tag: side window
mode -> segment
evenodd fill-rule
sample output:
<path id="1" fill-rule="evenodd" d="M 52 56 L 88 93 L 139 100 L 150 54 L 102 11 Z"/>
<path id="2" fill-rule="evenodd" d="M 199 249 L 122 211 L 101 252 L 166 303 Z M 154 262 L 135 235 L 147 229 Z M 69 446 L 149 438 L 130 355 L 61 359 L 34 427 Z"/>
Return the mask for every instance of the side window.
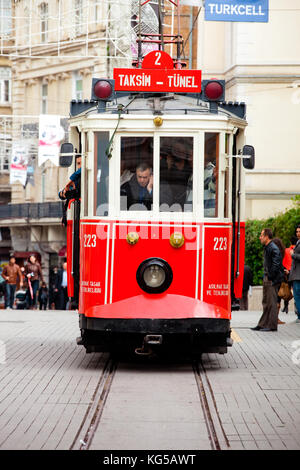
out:
<path id="1" fill-rule="evenodd" d="M 218 179 L 219 157 L 219 134 L 215 133 L 205 133 L 204 160 L 204 217 L 218 217 Z"/>
<path id="2" fill-rule="evenodd" d="M 230 217 L 229 216 L 229 186 L 230 188 L 229 179 L 229 167 L 227 164 L 225 171 L 224 179 L 225 177 L 224 186 L 224 218 Z M 229 156 L 229 142 L 230 136 L 229 134 L 225 134 L 225 154 Z"/>
<path id="3" fill-rule="evenodd" d="M 83 212 L 84 216 L 88 216 L 88 175 L 86 162 L 88 157 L 89 145 L 88 137 L 89 138 L 87 131 L 84 134 L 84 153 L 85 159 L 84 157 L 83 161 L 85 165 L 85 172 L 84 191 L 84 205 Z"/>
<path id="4" fill-rule="evenodd" d="M 120 207 L 122 211 L 148 211 L 152 210 L 153 202 L 153 137 L 121 137 L 120 182 L 121 185 L 120 190 Z"/>
<path id="5" fill-rule="evenodd" d="M 187 212 L 193 210 L 193 137 L 160 137 L 160 212 Z"/>
<path id="6" fill-rule="evenodd" d="M 95 169 L 96 167 L 94 185 L 96 193 L 95 196 L 95 201 L 94 214 L 98 216 L 108 216 L 109 190 L 109 161 L 105 152 L 106 149 L 109 143 L 109 132 L 95 132 L 94 140 L 94 147 Z"/>

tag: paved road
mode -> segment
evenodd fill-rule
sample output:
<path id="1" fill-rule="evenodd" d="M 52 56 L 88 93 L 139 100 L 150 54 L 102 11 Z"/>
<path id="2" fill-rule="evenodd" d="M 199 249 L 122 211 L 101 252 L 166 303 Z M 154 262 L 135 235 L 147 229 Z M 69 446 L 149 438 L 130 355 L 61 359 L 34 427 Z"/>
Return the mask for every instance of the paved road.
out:
<path id="1" fill-rule="evenodd" d="M 75 312 L 57 311 L 0 311 L 0 449 L 69 449 L 88 414 L 107 356 L 99 353 L 86 355 L 84 350 L 76 345 L 75 339 L 78 334 L 78 319 Z M 253 332 L 249 328 L 257 323 L 259 312 L 234 312 L 232 321 L 234 344 L 226 355 L 208 354 L 203 355 L 203 365 L 213 393 L 219 418 L 231 449 L 300 449 L 300 324 L 296 324 L 294 312 L 280 317 L 288 322 L 276 333 Z M 210 448 L 201 411 L 197 399 L 197 387 L 189 364 L 145 364 L 119 363 L 102 415 L 99 430 L 95 435 L 91 445 L 91 449 L 197 449 Z"/>

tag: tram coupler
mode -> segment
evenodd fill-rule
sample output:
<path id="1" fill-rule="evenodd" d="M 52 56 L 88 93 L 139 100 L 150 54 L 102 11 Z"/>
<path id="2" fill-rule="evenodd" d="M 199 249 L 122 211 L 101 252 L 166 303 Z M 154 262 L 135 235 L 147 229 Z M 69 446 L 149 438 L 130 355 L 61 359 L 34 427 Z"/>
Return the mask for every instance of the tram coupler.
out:
<path id="1" fill-rule="evenodd" d="M 143 340 L 143 344 L 141 348 L 136 348 L 134 352 L 138 355 L 147 356 L 152 356 L 154 353 L 150 345 L 161 345 L 162 343 L 162 335 L 146 335 Z"/>
<path id="2" fill-rule="evenodd" d="M 144 338 L 144 343 L 149 344 L 155 345 L 159 345 L 162 344 L 162 335 L 146 335 Z"/>

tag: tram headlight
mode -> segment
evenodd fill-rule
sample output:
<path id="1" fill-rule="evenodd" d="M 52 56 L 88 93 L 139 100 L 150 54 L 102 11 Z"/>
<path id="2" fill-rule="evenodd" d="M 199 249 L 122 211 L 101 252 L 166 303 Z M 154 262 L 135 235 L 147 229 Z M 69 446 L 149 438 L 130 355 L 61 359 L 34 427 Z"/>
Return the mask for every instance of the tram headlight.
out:
<path id="1" fill-rule="evenodd" d="M 148 287 L 152 287 L 156 288 L 161 286 L 165 280 L 166 275 L 165 274 L 164 269 L 159 266 L 155 264 L 153 264 L 146 268 L 143 275 L 144 279 L 145 282 Z"/>
<path id="2" fill-rule="evenodd" d="M 141 289 L 148 293 L 161 293 L 168 289 L 173 279 L 173 274 L 171 268 L 167 262 L 159 258 L 151 258 L 142 262 L 139 267 L 136 275 L 137 281 Z"/>

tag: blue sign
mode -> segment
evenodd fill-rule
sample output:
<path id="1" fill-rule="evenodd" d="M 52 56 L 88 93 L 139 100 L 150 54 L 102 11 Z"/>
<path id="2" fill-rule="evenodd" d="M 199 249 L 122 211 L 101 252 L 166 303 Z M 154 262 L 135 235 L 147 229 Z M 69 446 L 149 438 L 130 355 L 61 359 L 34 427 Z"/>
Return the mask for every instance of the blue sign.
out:
<path id="1" fill-rule="evenodd" d="M 205 0 L 205 20 L 210 21 L 227 21 L 231 22 L 235 21 L 240 22 L 268 22 L 269 4 L 269 0 Z"/>

